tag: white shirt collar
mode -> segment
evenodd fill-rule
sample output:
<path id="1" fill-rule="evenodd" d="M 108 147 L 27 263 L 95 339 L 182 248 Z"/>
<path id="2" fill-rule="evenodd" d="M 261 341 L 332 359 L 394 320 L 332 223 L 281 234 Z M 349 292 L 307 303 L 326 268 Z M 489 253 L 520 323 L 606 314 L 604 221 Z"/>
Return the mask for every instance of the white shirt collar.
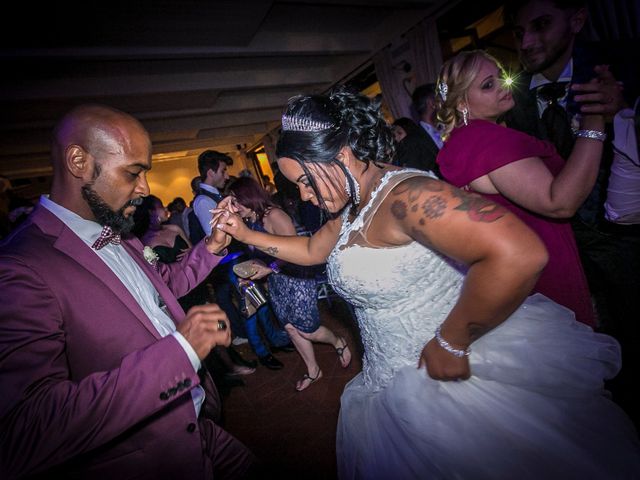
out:
<path id="1" fill-rule="evenodd" d="M 537 73 L 532 76 L 530 83 L 529 89 L 532 90 L 549 83 L 553 83 L 552 80 L 547 79 L 542 73 Z M 558 79 L 557 82 L 571 82 L 573 75 L 573 60 L 571 57 L 569 61 L 565 66 Z"/>
<path id="2" fill-rule="evenodd" d="M 102 226 L 96 222 L 84 219 L 75 213 L 56 203 L 43 194 L 40 199 L 40 204 L 56 216 L 69 228 L 88 245 L 92 245 L 100 235 L 102 230 Z"/>

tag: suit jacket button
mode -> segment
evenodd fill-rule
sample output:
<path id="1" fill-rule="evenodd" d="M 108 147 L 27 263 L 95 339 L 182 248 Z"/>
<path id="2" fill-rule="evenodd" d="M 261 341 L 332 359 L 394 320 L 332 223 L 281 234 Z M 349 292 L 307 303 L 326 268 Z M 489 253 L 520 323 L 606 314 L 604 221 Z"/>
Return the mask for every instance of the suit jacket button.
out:
<path id="1" fill-rule="evenodd" d="M 163 392 L 161 393 L 159 398 L 164 401 L 168 399 L 169 397 L 168 393 L 167 392 Z"/>
<path id="2" fill-rule="evenodd" d="M 186 378 L 183 382 L 184 387 L 187 388 L 191 386 L 192 382 L 190 378 Z"/>
<path id="3" fill-rule="evenodd" d="M 168 391 L 169 395 L 173 396 L 174 395 L 177 393 L 178 389 L 177 387 L 172 387 L 168 389 Z"/>
<path id="4" fill-rule="evenodd" d="M 189 423 L 189 425 L 187 427 L 187 432 L 192 433 L 196 430 L 196 426 L 195 423 Z"/>

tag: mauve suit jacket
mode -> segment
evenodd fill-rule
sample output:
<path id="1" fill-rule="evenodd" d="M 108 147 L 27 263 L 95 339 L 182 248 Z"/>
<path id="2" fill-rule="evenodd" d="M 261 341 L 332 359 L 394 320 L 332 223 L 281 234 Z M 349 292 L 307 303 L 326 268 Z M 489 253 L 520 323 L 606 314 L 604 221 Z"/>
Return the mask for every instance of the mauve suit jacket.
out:
<path id="1" fill-rule="evenodd" d="M 173 336 L 162 338 L 128 290 L 103 261 L 51 212 L 39 205 L 30 217 L 0 249 L 0 479 L 39 474 L 48 479 L 56 472 L 64 472 L 66 478 L 173 478 L 200 479 L 212 476 L 210 464 L 203 459 L 201 437 L 190 390 L 201 382 L 184 351 Z M 221 258 L 207 252 L 203 244 L 196 245 L 180 263 L 153 267 L 142 256 L 143 245 L 137 239 L 123 240 L 124 247 L 148 276 L 178 324 L 186 315 L 176 300 L 204 279 Z M 208 374 L 203 381 L 206 394 L 205 412 L 219 411 L 219 397 Z M 215 438 L 223 438 L 227 433 L 220 428 Z"/>

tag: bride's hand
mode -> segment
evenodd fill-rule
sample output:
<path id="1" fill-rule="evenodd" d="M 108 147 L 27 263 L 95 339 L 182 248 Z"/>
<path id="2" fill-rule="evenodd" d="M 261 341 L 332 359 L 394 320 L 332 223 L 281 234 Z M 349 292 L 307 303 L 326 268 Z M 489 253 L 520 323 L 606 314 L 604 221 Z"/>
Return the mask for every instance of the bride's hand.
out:
<path id="1" fill-rule="evenodd" d="M 425 345 L 422 351 L 418 368 L 426 366 L 429 376 L 434 379 L 448 381 L 465 380 L 470 377 L 470 368 L 467 356 L 461 357 L 457 357 L 443 349 L 437 342 L 435 337 Z"/>
<path id="2" fill-rule="evenodd" d="M 240 242 L 247 243 L 247 237 L 253 231 L 247 227 L 243 220 L 238 214 L 229 212 L 229 210 L 218 208 L 214 210 L 214 215 L 220 213 L 215 222 L 212 222 L 212 229 L 217 229 L 231 236 Z"/>
<path id="3" fill-rule="evenodd" d="M 223 199 L 217 204 L 217 208 L 214 210 L 226 210 L 232 213 L 238 213 L 238 208 L 236 202 L 235 197 L 231 196 L 228 196 Z"/>

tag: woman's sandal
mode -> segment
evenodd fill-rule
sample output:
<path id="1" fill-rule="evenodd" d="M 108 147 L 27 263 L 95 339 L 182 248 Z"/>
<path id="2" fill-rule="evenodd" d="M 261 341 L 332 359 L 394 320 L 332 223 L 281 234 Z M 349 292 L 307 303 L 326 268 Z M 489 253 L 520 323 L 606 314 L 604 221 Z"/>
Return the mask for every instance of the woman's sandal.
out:
<path id="1" fill-rule="evenodd" d="M 345 360 L 344 355 L 345 350 L 348 350 L 349 348 L 347 344 L 346 339 L 343 337 L 339 337 L 338 340 L 342 342 L 343 346 L 341 347 L 335 347 L 336 352 L 340 360 L 342 368 L 347 368 L 349 365 L 351 361 L 351 355 L 349 356 L 349 360 Z M 349 353 L 351 354 L 350 350 L 349 349 Z"/>
<path id="2" fill-rule="evenodd" d="M 315 377 L 312 377 L 307 373 L 304 374 L 302 380 L 299 381 L 295 388 L 298 393 L 308 388 L 310 385 L 318 380 L 322 377 L 322 373 L 319 367 Z M 304 386 L 307 381 L 309 382 Z"/>

